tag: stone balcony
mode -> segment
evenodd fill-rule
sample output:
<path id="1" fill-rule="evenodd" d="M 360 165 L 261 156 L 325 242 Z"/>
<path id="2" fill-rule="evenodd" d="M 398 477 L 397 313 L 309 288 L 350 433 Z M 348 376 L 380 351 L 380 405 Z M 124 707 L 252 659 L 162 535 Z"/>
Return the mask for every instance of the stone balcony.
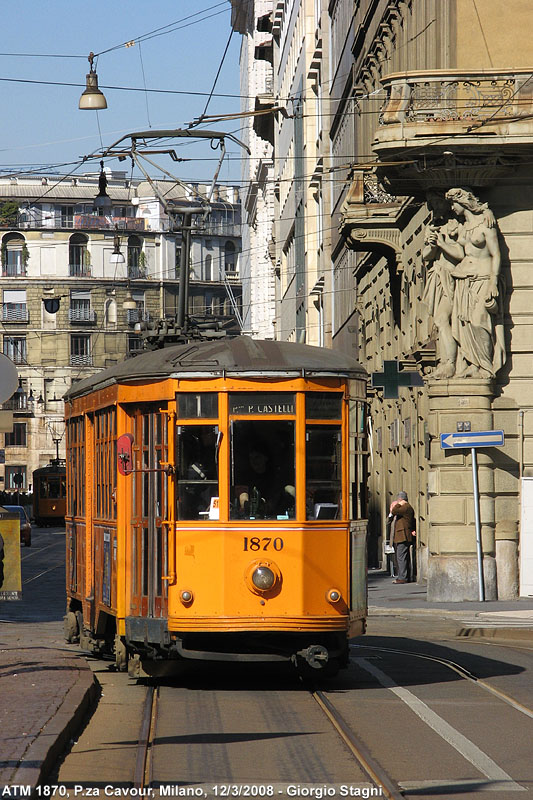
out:
<path id="1" fill-rule="evenodd" d="M 349 178 L 350 182 L 348 191 L 341 208 L 340 232 L 349 247 L 355 250 L 381 253 L 394 261 L 398 269 L 402 269 L 401 255 L 402 249 L 400 237 L 401 225 L 400 217 L 404 214 L 409 204 L 406 197 L 392 195 L 379 180 L 375 170 L 355 167 L 351 172 Z"/>
<path id="2" fill-rule="evenodd" d="M 533 130 L 533 79 L 529 70 L 482 70 L 476 71 L 437 70 L 392 74 L 382 79 L 382 85 L 387 94 L 372 147 L 380 159 L 378 177 L 386 176 L 392 186 L 402 189 L 402 194 L 414 194 L 431 186 L 469 185 L 478 186 L 490 184 L 497 178 L 513 176 L 523 161 L 529 160 Z"/>

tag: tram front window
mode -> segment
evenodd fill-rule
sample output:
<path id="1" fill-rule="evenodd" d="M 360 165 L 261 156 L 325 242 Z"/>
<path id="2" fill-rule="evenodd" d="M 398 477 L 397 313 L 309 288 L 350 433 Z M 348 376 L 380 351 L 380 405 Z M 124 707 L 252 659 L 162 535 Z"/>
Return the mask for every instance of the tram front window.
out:
<path id="1" fill-rule="evenodd" d="M 189 426 L 178 426 L 177 435 L 177 453 L 178 519 L 185 520 L 205 520 L 209 518 L 211 504 L 211 499 L 219 496 L 218 481 L 218 444 L 219 440 L 217 427 L 212 425 L 191 425 Z"/>
<path id="2" fill-rule="evenodd" d="M 232 425 L 231 457 L 231 519 L 295 519 L 295 472 L 294 423 L 286 421 L 244 421 L 236 420 Z"/>
<path id="3" fill-rule="evenodd" d="M 306 436 L 306 515 L 308 519 L 335 519 L 341 517 L 341 426 L 327 426 L 313 425 L 307 427 Z"/>

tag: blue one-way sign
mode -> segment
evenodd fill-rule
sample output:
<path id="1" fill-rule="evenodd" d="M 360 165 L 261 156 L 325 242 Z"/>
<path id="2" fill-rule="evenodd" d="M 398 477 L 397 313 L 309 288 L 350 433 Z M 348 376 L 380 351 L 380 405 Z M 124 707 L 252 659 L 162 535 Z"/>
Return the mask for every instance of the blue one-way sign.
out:
<path id="1" fill-rule="evenodd" d="M 464 433 L 440 433 L 441 449 L 450 449 L 503 446 L 504 442 L 504 430 L 491 431 L 479 431 Z"/>

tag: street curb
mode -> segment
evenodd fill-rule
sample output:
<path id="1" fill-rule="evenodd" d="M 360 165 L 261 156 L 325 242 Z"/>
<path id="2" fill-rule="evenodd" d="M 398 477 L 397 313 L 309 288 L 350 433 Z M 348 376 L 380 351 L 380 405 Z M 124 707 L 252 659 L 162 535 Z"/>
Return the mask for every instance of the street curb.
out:
<path id="1" fill-rule="evenodd" d="M 486 628 L 482 627 L 464 627 L 459 629 L 456 634 L 459 637 L 474 639 L 482 638 L 487 639 L 521 642 L 525 641 L 529 642 L 533 642 L 533 626 L 530 628 L 497 627 Z"/>
<path id="2" fill-rule="evenodd" d="M 465 619 L 476 619 L 479 612 L 475 611 L 450 611 L 446 609 L 432 608 L 424 608 L 382 607 L 368 606 L 368 616 L 398 616 L 402 615 L 413 616 L 442 616 L 452 618 L 460 618 L 462 622 Z"/>
<path id="3" fill-rule="evenodd" d="M 22 758 L 20 763 L 10 781 L 11 785 L 21 785 L 31 787 L 33 797 L 37 786 L 44 780 L 60 756 L 66 749 L 70 741 L 77 734 L 85 720 L 88 712 L 94 706 L 99 694 L 99 687 L 89 666 L 80 669 L 77 681 L 69 690 L 53 717 L 46 723 Z"/>

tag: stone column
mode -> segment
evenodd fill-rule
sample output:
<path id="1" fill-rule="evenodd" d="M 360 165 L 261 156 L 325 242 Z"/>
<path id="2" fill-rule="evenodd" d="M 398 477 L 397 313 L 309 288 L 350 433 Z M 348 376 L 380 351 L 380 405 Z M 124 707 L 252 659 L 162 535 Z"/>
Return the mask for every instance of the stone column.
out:
<path id="1" fill-rule="evenodd" d="M 518 598 L 518 522 L 514 520 L 502 520 L 496 523 L 495 538 L 497 570 L 498 600 L 512 600 Z"/>
<path id="2" fill-rule="evenodd" d="M 480 378 L 444 379 L 432 380 L 427 380 L 429 404 L 429 430 L 431 437 L 430 468 L 428 486 L 429 501 L 428 570 L 428 602 L 456 602 L 479 599 L 479 589 L 471 453 L 469 449 L 443 450 L 440 445 L 440 433 L 457 433 L 457 422 L 470 422 L 472 431 L 493 430 L 493 419 L 491 405 L 493 397 L 493 380 Z M 495 546 L 494 467 L 490 448 L 478 448 L 477 452 L 485 600 L 497 600 Z"/>

